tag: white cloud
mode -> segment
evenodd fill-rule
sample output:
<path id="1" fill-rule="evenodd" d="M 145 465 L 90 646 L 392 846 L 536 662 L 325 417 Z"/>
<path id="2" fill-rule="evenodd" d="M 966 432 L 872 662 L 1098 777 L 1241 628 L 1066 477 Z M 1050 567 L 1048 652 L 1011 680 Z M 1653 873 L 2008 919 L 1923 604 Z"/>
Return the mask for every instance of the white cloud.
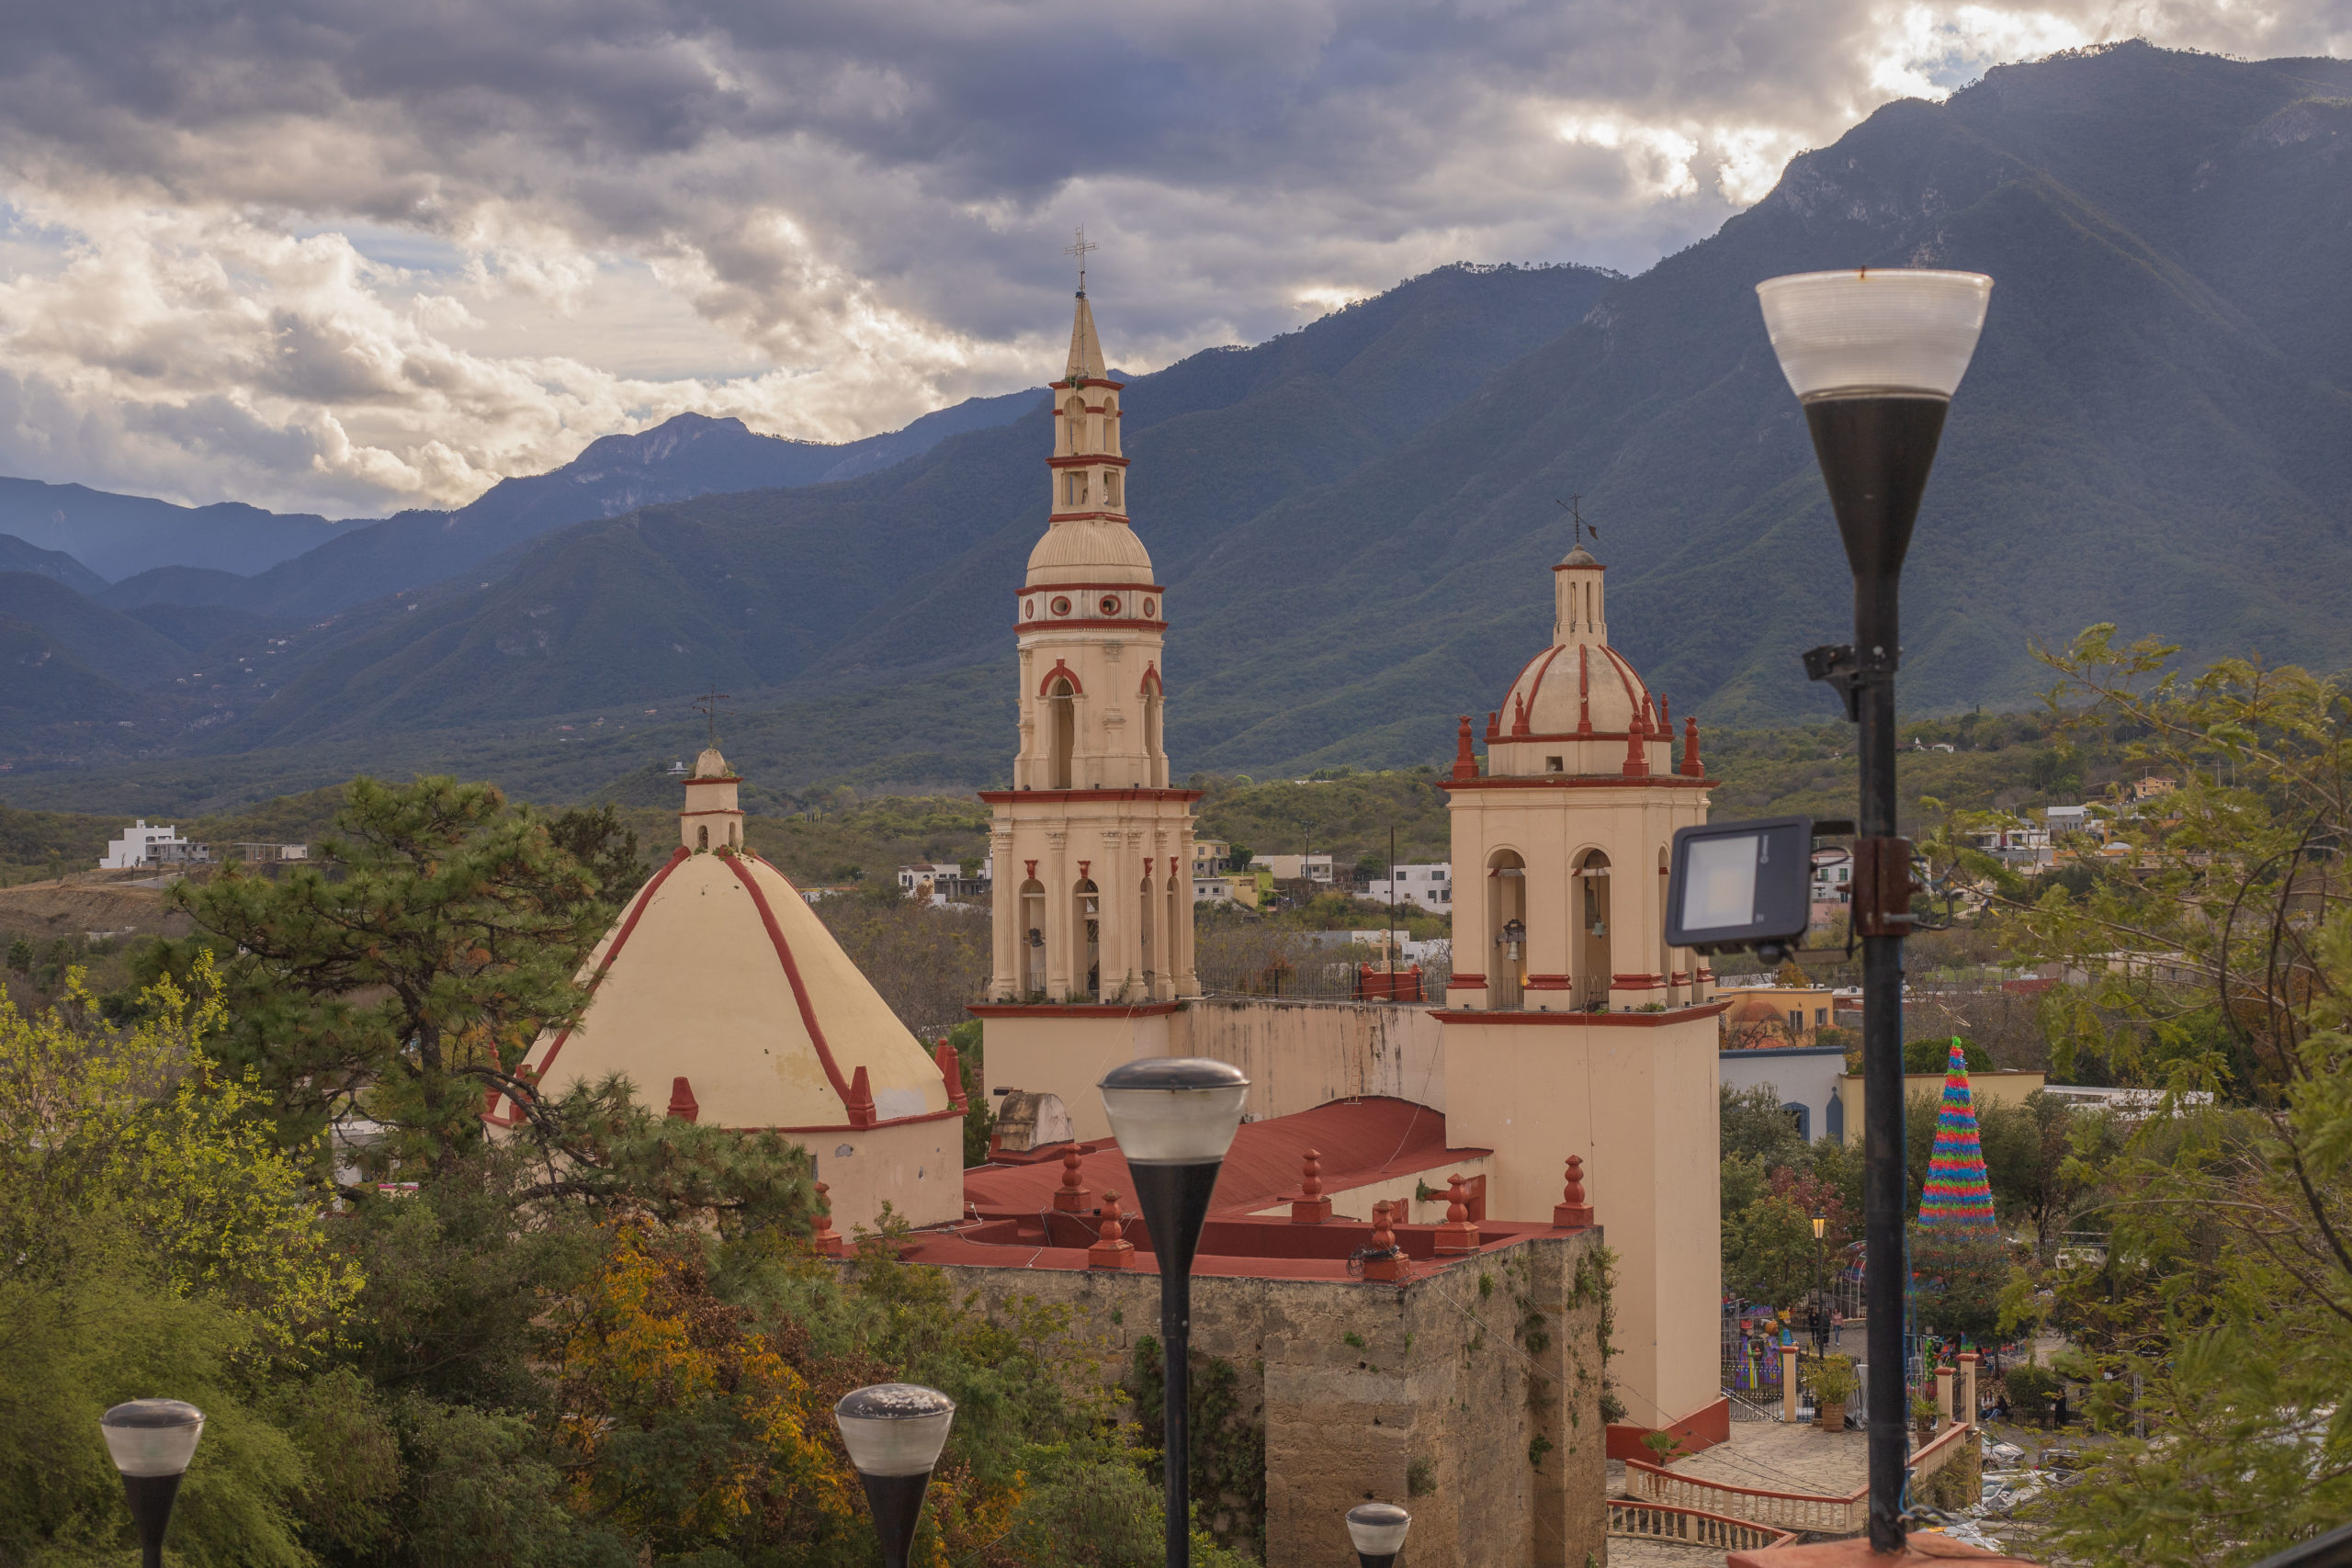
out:
<path id="1" fill-rule="evenodd" d="M 164 12 L 89 0 L 17 26 L 0 66 L 0 470 L 173 496 L 349 513 L 462 502 L 503 475 L 546 468 L 598 435 L 693 408 L 794 436 L 838 440 L 896 425 L 944 400 L 1034 383 L 1056 368 L 1069 287 L 1058 251 L 1075 222 L 1103 243 L 1091 278 L 1114 359 L 1144 369 L 1210 344 L 1260 339 L 1312 313 L 1451 260 L 1574 260 L 1636 271 L 1763 195 L 1794 151 L 1826 144 L 1890 95 L 1942 96 L 1998 62 L 2125 36 L 2255 56 L 2352 46 L 2346 0 L 1464 0 L 1409 6 L 1325 0 L 1011 6 L 888 0 L 850 8 L 799 0 L 465 0 L 421 9 L 367 0 L 276 0 Z"/>

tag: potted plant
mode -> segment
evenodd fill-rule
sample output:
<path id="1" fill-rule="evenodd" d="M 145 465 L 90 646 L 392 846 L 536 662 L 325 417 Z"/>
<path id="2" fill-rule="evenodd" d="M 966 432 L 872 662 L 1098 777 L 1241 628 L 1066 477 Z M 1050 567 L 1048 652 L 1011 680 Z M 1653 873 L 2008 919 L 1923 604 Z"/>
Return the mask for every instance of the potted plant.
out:
<path id="1" fill-rule="evenodd" d="M 1937 1430 L 1939 1413 L 1937 1402 L 1923 1390 L 1915 1394 L 1910 1406 L 1917 1436 L 1923 1439 L 1931 1438 Z"/>
<path id="2" fill-rule="evenodd" d="M 1824 1431 L 1838 1432 L 1844 1429 L 1847 1404 L 1856 1391 L 1859 1380 L 1852 1357 L 1838 1355 L 1825 1358 L 1816 1365 L 1814 1388 L 1817 1410 L 1817 1423 Z"/>

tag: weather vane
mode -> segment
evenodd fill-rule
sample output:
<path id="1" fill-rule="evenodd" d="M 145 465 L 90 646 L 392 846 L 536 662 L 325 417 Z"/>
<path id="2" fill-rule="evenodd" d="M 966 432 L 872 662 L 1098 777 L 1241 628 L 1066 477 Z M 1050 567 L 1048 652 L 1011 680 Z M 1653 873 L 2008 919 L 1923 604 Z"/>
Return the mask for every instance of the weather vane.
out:
<path id="1" fill-rule="evenodd" d="M 708 744 L 711 750 L 717 750 L 716 734 L 717 720 L 720 716 L 732 716 L 732 710 L 722 709 L 718 705 L 727 700 L 731 700 L 731 694 L 718 691 L 714 682 L 707 695 L 695 704 L 695 709 L 707 716 L 708 730 Z"/>
<path id="2" fill-rule="evenodd" d="M 1573 525 L 1572 544 L 1580 543 L 1582 537 L 1587 536 L 1598 542 L 1598 530 L 1596 526 L 1582 519 L 1580 515 L 1580 494 L 1573 494 L 1568 500 L 1564 502 L 1555 498 L 1555 504 L 1570 513 Z"/>
<path id="3" fill-rule="evenodd" d="M 1089 253 L 1101 248 L 1099 244 L 1086 241 L 1082 224 L 1077 227 L 1075 243 L 1070 247 L 1065 247 L 1062 254 L 1077 257 L 1079 272 L 1078 294 L 1082 298 L 1085 292 L 1086 258 Z"/>

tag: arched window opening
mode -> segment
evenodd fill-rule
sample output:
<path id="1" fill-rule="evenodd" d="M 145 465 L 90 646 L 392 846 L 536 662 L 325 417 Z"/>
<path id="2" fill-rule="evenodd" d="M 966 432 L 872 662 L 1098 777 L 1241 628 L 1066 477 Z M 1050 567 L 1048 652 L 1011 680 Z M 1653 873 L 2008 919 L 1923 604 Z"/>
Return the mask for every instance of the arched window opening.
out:
<path id="1" fill-rule="evenodd" d="M 1596 849 L 1584 852 L 1577 863 L 1570 903 L 1577 917 L 1576 987 L 1577 1005 L 1582 1011 L 1604 1010 L 1609 1004 L 1612 975 L 1611 925 L 1611 864 L 1607 853 Z"/>
<path id="2" fill-rule="evenodd" d="M 1120 506 L 1121 474 L 1114 468 L 1104 474 L 1105 504 L 1114 507 Z"/>
<path id="3" fill-rule="evenodd" d="M 729 828 L 729 842 L 730 847 L 741 848 L 741 822 L 730 821 Z"/>
<path id="4" fill-rule="evenodd" d="M 1085 407 L 1081 397 L 1072 395 L 1065 406 L 1064 415 L 1069 452 L 1075 454 L 1084 450 L 1085 421 Z"/>
<path id="5" fill-rule="evenodd" d="M 1033 877 L 1023 884 L 1019 892 L 1020 920 L 1017 938 L 1018 971 L 1023 994 L 1041 998 L 1046 991 L 1047 980 L 1046 891 L 1043 884 Z"/>
<path id="6" fill-rule="evenodd" d="M 1161 730 L 1162 697 L 1157 690 L 1147 686 L 1142 698 L 1145 725 L 1145 748 L 1147 758 L 1156 764 L 1164 761 Z"/>
<path id="7" fill-rule="evenodd" d="M 1077 885 L 1074 896 L 1073 930 L 1080 937 L 1078 966 L 1083 971 L 1073 989 L 1085 997 L 1099 1000 L 1101 996 L 1101 959 L 1102 917 L 1100 891 L 1093 880 L 1084 879 Z"/>
<path id="8" fill-rule="evenodd" d="M 1160 966 L 1157 961 L 1153 880 L 1147 874 L 1141 880 L 1138 897 L 1139 908 L 1140 963 L 1146 995 L 1157 997 L 1156 978 Z"/>
<path id="9" fill-rule="evenodd" d="M 1526 976 L 1529 972 L 1530 934 L 1526 923 L 1527 904 L 1525 865 L 1521 855 L 1505 849 L 1489 857 L 1487 883 L 1487 930 L 1490 948 L 1487 960 L 1489 1010 L 1512 1012 L 1522 1009 Z"/>
<path id="10" fill-rule="evenodd" d="M 1048 716 L 1048 788 L 1068 789 L 1072 787 L 1072 768 L 1075 741 L 1075 693 L 1069 680 L 1056 680 L 1049 691 L 1047 699 Z"/>
<path id="11" fill-rule="evenodd" d="M 707 825 L 696 825 L 696 848 L 698 852 L 707 851 L 709 847 L 709 840 Z"/>

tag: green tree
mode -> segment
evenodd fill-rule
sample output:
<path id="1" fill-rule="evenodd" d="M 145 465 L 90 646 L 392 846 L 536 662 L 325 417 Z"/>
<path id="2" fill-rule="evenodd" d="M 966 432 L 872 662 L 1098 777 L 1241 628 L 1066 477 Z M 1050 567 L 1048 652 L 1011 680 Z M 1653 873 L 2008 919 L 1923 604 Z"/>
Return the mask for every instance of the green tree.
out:
<path id="1" fill-rule="evenodd" d="M 2154 1077 L 2167 1098 L 2112 1149 L 2079 1148 L 2077 1177 L 2097 1188 L 2091 1213 L 2109 1231 L 2106 1266 L 2058 1276 L 2058 1319 L 2088 1356 L 2090 1417 L 2111 1436 L 2081 1483 L 2052 1496 L 2050 1521 L 2057 1551 L 2085 1562 L 2216 1565 L 2252 1562 L 2352 1517 L 2352 913 L 2344 888 L 2340 846 L 2352 841 L 2352 712 L 2336 684 L 2298 670 L 2229 660 L 2190 677 L 2168 668 L 2173 649 L 2150 641 L 2119 649 L 2111 626 L 2096 626 L 2049 661 L 2063 678 L 2052 702 L 2077 702 L 2070 727 L 2121 736 L 2131 774 L 2158 773 L 2177 783 L 2154 807 L 2119 801 L 2131 856 L 2080 894 L 2064 886 L 2019 888 L 1962 847 L 1958 815 L 1932 845 L 1937 859 L 1993 882 L 2005 938 L 2021 958 L 2061 962 L 2092 977 L 2052 1008 L 2053 1065 L 2093 1052 L 2124 1076 Z"/>
<path id="2" fill-rule="evenodd" d="M 593 807 L 571 807 L 557 814 L 548 821 L 548 834 L 554 846 L 571 857 L 594 882 L 599 901 L 613 908 L 627 901 L 645 879 L 647 874 L 637 829 L 627 822 L 610 802 Z"/>
<path id="3" fill-rule="evenodd" d="M 1768 1170 L 1803 1158 L 1805 1147 L 1792 1116 L 1770 1085 L 1743 1090 L 1719 1086 L 1719 1124 L 1720 1152 L 1724 1157 L 1735 1154 L 1758 1158 Z"/>
<path id="4" fill-rule="evenodd" d="M 573 975 L 606 921 L 594 879 L 528 808 L 512 808 L 494 787 L 429 777 L 394 787 L 364 777 L 352 782 L 334 832 L 319 840 L 320 864 L 294 864 L 277 881 L 243 874 L 232 866 L 206 884 L 180 883 L 173 895 L 203 931 L 236 951 L 225 970 L 232 1024 L 220 1045 L 233 1065 L 253 1068 L 275 1100 L 282 1134 L 291 1142 L 316 1135 L 332 1115 L 364 1105 L 367 1115 L 399 1130 L 401 1150 L 439 1163 L 478 1139 L 484 1089 L 521 1090 L 510 1072 L 542 1029 L 572 1021 L 584 999 Z"/>

